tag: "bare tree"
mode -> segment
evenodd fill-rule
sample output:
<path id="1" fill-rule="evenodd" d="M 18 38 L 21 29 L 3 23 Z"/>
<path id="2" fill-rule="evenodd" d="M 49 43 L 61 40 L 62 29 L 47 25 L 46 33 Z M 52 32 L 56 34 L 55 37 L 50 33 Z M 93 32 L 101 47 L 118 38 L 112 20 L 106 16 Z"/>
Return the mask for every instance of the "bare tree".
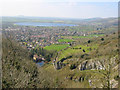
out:
<path id="1" fill-rule="evenodd" d="M 112 87 L 113 89 L 112 84 L 114 83 L 111 82 L 112 74 L 111 76 L 112 72 L 112 68 L 113 68 L 111 57 L 110 56 L 107 62 L 107 65 L 105 65 L 105 71 L 100 73 L 104 74 L 103 75 L 103 78 L 101 78 L 103 88 L 108 88 L 106 89 L 111 90 Z M 105 64 L 105 63 L 104 62 L 104 64 Z"/>

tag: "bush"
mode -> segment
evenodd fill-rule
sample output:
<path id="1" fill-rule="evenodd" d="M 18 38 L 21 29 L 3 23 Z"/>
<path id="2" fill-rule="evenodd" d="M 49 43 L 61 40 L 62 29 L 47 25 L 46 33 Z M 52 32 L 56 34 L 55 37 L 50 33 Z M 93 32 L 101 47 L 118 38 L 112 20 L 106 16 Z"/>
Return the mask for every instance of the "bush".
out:
<path id="1" fill-rule="evenodd" d="M 19 70 L 20 70 L 21 66 L 20 65 L 16 65 L 16 69 Z"/>
<path id="2" fill-rule="evenodd" d="M 75 64 L 72 64 L 70 67 L 71 70 L 76 68 Z"/>
<path id="3" fill-rule="evenodd" d="M 85 52 L 84 48 L 83 51 L 84 52 Z"/>
<path id="4" fill-rule="evenodd" d="M 88 40 L 88 44 L 89 43 L 92 41 Z"/>
<path id="5" fill-rule="evenodd" d="M 104 38 L 101 38 L 102 41 L 104 41 Z"/>
<path id="6" fill-rule="evenodd" d="M 84 55 L 81 55 L 81 58 L 84 58 Z"/>
<path id="7" fill-rule="evenodd" d="M 120 78 L 117 74 L 114 78 L 114 79 L 118 81 Z"/>

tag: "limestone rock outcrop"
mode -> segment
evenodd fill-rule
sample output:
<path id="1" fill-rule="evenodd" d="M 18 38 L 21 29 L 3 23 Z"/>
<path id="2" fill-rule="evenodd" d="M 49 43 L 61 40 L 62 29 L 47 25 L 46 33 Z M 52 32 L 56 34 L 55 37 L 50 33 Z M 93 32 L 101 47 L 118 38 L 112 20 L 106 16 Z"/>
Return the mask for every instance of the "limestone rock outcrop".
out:
<path id="1" fill-rule="evenodd" d="M 111 63 L 111 67 L 115 67 L 117 64 L 116 59 L 117 61 L 116 57 L 111 58 L 110 60 L 106 59 L 99 59 L 101 60 L 95 59 L 97 60 L 93 59 L 92 59 L 81 62 L 79 66 L 78 65 L 79 70 L 82 70 L 80 71 L 85 70 L 105 70 L 107 65 L 109 64 L 107 63 Z"/>

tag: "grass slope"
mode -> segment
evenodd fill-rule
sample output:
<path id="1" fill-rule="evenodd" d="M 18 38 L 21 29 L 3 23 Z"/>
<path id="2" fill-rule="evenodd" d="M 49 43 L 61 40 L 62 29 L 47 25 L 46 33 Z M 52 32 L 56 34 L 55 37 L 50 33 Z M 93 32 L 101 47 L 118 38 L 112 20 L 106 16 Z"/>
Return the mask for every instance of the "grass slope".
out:
<path id="1" fill-rule="evenodd" d="M 70 39 L 71 37 L 71 39 L 84 38 L 92 38 L 100 36 L 104 36 L 104 34 L 90 34 L 92 35 L 84 36 L 60 36 L 65 39 Z"/>
<path id="2" fill-rule="evenodd" d="M 70 39 L 60 39 L 57 41 L 62 42 L 71 42 L 75 40 Z"/>
<path id="3" fill-rule="evenodd" d="M 68 47 L 70 46 L 67 44 L 61 45 L 63 44 L 59 45 L 61 44 L 53 44 L 49 46 L 47 46 L 43 49 L 50 50 L 54 50 L 59 51 Z"/>

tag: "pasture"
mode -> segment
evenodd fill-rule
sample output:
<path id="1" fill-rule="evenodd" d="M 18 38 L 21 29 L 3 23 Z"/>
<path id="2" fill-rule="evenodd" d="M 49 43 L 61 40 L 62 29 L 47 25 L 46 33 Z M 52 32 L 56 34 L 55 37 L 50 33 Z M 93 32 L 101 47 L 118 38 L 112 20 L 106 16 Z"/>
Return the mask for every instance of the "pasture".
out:
<path id="1" fill-rule="evenodd" d="M 70 46 L 67 44 L 62 45 L 64 44 L 52 44 L 52 45 L 44 47 L 44 49 L 49 50 L 54 50 L 59 51 L 68 47 Z"/>

